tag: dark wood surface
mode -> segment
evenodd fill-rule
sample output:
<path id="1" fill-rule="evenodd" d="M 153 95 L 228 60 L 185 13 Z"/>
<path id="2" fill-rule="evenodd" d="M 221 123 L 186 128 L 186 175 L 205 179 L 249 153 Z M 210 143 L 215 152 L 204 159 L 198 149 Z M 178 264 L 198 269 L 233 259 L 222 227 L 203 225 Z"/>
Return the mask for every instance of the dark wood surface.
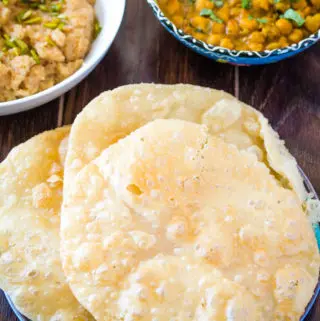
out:
<path id="1" fill-rule="evenodd" d="M 46 105 L 30 111 L 0 118 L 0 160 L 4 159 L 12 147 L 45 130 L 72 123 L 75 117 L 89 101 L 103 91 L 125 84 L 145 82 L 165 83 L 170 84 L 183 82 L 211 87 L 224 90 L 262 111 L 270 120 L 272 125 L 286 141 L 289 148 L 313 183 L 317 191 L 320 192 L 320 49 L 320 45 L 315 46 L 306 52 L 295 57 L 273 65 L 253 67 L 237 67 L 216 63 L 198 55 L 187 49 L 166 32 L 157 21 L 144 0 L 128 0 L 125 16 L 120 32 L 106 57 L 90 76 L 78 86 L 62 97 Z M 0 292 L 0 321 L 17 321 Z M 319 299 L 306 321 L 320 321 L 320 301 Z"/>

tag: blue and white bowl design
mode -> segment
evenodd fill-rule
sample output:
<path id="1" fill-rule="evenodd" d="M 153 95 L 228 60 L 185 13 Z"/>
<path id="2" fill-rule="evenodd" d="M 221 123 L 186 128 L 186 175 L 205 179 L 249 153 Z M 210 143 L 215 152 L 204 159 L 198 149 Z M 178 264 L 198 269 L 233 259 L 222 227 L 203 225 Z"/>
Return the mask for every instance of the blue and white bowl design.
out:
<path id="1" fill-rule="evenodd" d="M 155 15 L 162 25 L 177 39 L 186 46 L 201 55 L 219 62 L 228 63 L 235 65 L 260 65 L 278 62 L 279 61 L 295 55 L 307 49 L 317 42 L 320 38 L 320 30 L 297 43 L 283 48 L 271 50 L 266 50 L 261 52 L 255 51 L 244 51 L 232 50 L 218 46 L 214 46 L 197 39 L 190 35 L 186 34 L 180 29 L 177 28 L 163 13 L 159 7 L 156 0 L 146 0 L 151 7 Z"/>

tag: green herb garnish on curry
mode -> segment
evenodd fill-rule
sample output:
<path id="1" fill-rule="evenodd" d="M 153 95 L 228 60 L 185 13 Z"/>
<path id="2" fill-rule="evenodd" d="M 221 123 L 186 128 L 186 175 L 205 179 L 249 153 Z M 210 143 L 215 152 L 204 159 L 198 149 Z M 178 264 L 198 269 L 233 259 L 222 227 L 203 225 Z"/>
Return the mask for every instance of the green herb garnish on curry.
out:
<path id="1" fill-rule="evenodd" d="M 200 40 L 212 45 L 221 46 L 229 49 L 258 51 L 271 50 L 284 47 L 298 42 L 319 30 L 320 26 L 320 0 L 191 0 L 158 0 L 159 6 L 167 16 L 178 28 Z"/>

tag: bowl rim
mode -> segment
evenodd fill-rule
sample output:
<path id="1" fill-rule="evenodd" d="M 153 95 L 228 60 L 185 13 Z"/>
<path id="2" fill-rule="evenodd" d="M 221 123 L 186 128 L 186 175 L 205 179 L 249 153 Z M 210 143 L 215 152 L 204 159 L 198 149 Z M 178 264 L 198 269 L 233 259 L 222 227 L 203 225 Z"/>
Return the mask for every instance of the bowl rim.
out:
<path id="1" fill-rule="evenodd" d="M 121 18 L 118 21 L 111 35 L 109 35 L 110 40 L 105 43 L 104 47 L 95 50 L 92 46 L 98 39 L 104 37 L 109 31 L 103 29 L 98 38 L 93 40 L 91 47 L 86 56 L 80 68 L 74 73 L 62 81 L 53 86 L 29 96 L 4 102 L 0 102 L 0 116 L 12 114 L 31 109 L 55 99 L 71 89 L 83 80 L 101 61 L 103 59 L 118 33 L 123 20 L 126 6 L 126 0 L 118 0 L 116 1 Z M 105 6 L 109 3 L 104 0 L 98 0 L 95 5 Z M 92 53 L 96 53 L 94 56 L 87 61 L 87 57 Z M 14 112 L 9 109 L 16 109 Z"/>
<path id="2" fill-rule="evenodd" d="M 300 319 L 300 321 L 305 321 L 306 317 L 308 316 L 316 301 L 320 295 L 320 273 L 319 276 L 317 284 L 314 290 L 313 294 L 305 308 L 304 312 Z M 312 199 L 316 200 L 320 200 L 318 195 L 315 190 L 310 180 L 306 174 L 304 172 L 298 164 L 298 169 L 302 178 L 306 189 L 309 194 L 311 195 Z M 28 319 L 21 314 L 17 309 L 10 298 L 10 297 L 5 291 L 4 294 L 10 306 L 15 314 L 19 320 L 20 321 L 29 321 L 29 319 Z M 316 234 L 316 231 L 320 233 L 320 224 L 316 224 L 316 226 L 313 226 L 314 233 Z M 318 245 L 319 251 L 320 249 L 320 239 L 317 239 Z"/>
<path id="3" fill-rule="evenodd" d="M 151 7 L 153 11 L 160 23 L 170 30 L 176 36 L 185 41 L 192 46 L 196 46 L 201 50 L 203 50 L 209 53 L 216 53 L 222 55 L 227 55 L 233 58 L 243 58 L 250 59 L 265 58 L 284 55 L 287 55 L 288 53 L 306 49 L 311 45 L 315 43 L 320 40 L 320 29 L 316 32 L 303 39 L 297 43 L 281 48 L 270 50 L 259 51 L 239 50 L 233 50 L 223 47 L 219 46 L 211 45 L 201 40 L 197 39 L 191 35 L 186 33 L 175 25 L 163 12 L 156 0 L 146 0 Z"/>

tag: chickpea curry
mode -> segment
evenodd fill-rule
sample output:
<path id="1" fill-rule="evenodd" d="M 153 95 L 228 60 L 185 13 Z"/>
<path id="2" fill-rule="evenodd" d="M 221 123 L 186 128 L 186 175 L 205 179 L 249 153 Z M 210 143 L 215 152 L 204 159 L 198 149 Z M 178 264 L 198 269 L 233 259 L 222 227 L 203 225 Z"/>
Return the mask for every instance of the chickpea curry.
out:
<path id="1" fill-rule="evenodd" d="M 320 0 L 158 0 L 158 4 L 164 13 L 177 27 L 182 29 L 186 33 L 209 44 L 236 50 L 260 51 L 269 50 L 285 47 L 298 42 L 309 35 L 316 32 L 320 27 Z"/>

